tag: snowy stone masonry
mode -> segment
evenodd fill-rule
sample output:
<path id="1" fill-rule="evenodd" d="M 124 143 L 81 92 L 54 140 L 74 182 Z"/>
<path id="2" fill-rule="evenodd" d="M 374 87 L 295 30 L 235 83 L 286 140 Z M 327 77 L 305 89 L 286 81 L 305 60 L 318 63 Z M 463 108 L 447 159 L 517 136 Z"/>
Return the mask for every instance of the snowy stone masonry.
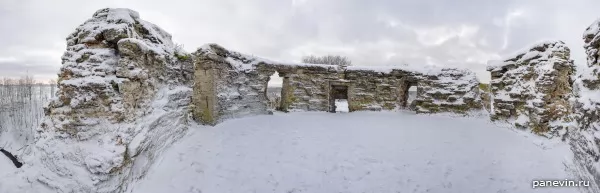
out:
<path id="1" fill-rule="evenodd" d="M 177 50 L 171 40 L 172 36 L 155 25 L 140 19 L 137 12 L 127 9 L 102 9 L 94 13 L 92 18 L 86 21 L 67 37 L 67 49 L 62 58 L 62 65 L 58 83 L 58 97 L 45 108 L 46 118 L 37 132 L 35 144 L 29 145 L 21 156 L 26 165 L 10 179 L 20 178 L 23 180 L 5 181 L 0 182 L 0 192 L 124 192 L 132 181 L 145 175 L 146 171 L 160 151 L 182 135 L 187 128 L 187 109 L 189 105 L 192 91 L 191 87 L 193 68 L 189 55 Z"/>
<path id="2" fill-rule="evenodd" d="M 255 114 L 267 114 L 267 103 L 266 90 L 269 77 L 276 72 L 283 78 L 281 103 L 278 110 L 283 111 L 327 111 L 334 112 L 335 99 L 348 99 L 349 111 L 372 110 L 390 110 L 407 107 L 408 91 L 410 86 L 417 86 L 417 97 L 410 106 L 418 113 L 454 112 L 459 113 L 465 113 L 471 110 L 481 108 L 479 93 L 479 83 L 474 73 L 468 70 L 427 66 L 368 67 L 360 66 L 340 67 L 332 65 L 293 63 L 282 63 L 230 51 L 216 44 L 207 44 L 192 54 L 195 62 L 194 93 L 192 98 L 194 118 L 200 122 L 214 125 L 224 119 Z"/>
<path id="3" fill-rule="evenodd" d="M 572 96 L 572 82 L 571 77 L 574 73 L 574 65 L 570 57 L 570 51 L 562 41 L 543 42 L 511 58 L 497 62 L 491 62 L 487 69 L 491 74 L 492 79 L 490 83 L 491 92 L 494 98 L 494 110 L 491 115 L 491 120 L 506 120 L 518 127 L 524 129 L 529 128 L 535 133 L 551 138 L 555 136 L 563 137 L 568 129 L 561 123 L 572 121 L 570 116 L 572 112 L 569 100 Z"/>
<path id="4" fill-rule="evenodd" d="M 580 178 L 594 182 L 593 187 L 588 190 L 590 192 L 600 192 L 600 59 L 600 19 L 598 19 L 586 29 L 583 35 L 584 45 L 587 57 L 587 64 L 577 78 L 574 85 L 574 92 L 576 96 L 574 103 L 575 117 L 578 124 L 576 128 L 576 132 L 571 132 L 570 137 L 570 144 L 575 156 L 576 171 Z"/>
<path id="5" fill-rule="evenodd" d="M 582 189 L 589 193 L 600 192 L 600 118 L 600 64 L 598 60 L 600 44 L 600 20 L 588 28 L 584 34 L 585 47 L 588 58 L 587 68 L 583 68 L 576 77 L 574 63 L 570 58 L 570 51 L 562 41 L 543 42 L 507 60 L 490 62 L 488 69 L 492 77 L 490 84 L 493 101 L 493 111 L 491 115 L 491 120 L 506 120 L 518 127 L 530 129 L 535 133 L 549 138 L 559 137 L 569 143 L 574 154 L 573 162 L 575 167 L 570 169 L 580 180 L 591 181 L 590 186 Z"/>

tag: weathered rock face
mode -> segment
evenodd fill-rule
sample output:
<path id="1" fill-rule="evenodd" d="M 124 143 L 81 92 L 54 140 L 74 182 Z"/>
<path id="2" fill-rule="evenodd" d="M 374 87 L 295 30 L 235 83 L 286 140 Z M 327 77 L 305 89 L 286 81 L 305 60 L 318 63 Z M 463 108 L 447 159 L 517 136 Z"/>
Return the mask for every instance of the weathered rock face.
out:
<path id="1" fill-rule="evenodd" d="M 102 9 L 94 13 L 93 17 L 77 28 L 67 39 L 67 49 L 62 58 L 63 63 L 58 82 L 58 99 L 51 102 L 46 109 L 46 118 L 38 132 L 35 145 L 28 148 L 30 156 L 25 158 L 26 167 L 34 167 L 26 171 L 41 171 L 37 174 L 25 173 L 20 174 L 30 183 L 21 185 L 28 188 L 35 187 L 46 189 L 50 188 L 52 192 L 124 192 L 129 181 L 144 175 L 156 153 L 183 134 L 186 128 L 186 108 L 190 102 L 193 68 L 191 59 L 177 56 L 184 54 L 177 50 L 171 39 L 170 35 L 155 25 L 140 19 L 137 12 L 126 9 Z M 23 192 L 18 189 L 8 192 Z M 132 170 L 133 165 L 137 165 L 136 170 Z"/>
<path id="2" fill-rule="evenodd" d="M 600 18 L 585 30 L 583 35 L 584 45 L 587 56 L 587 68 L 584 68 L 575 82 L 574 87 L 574 91 L 576 98 L 574 102 L 574 107 L 577 126 L 570 136 L 570 144 L 575 157 L 574 161 L 576 165 L 575 173 L 583 180 L 588 180 L 592 182 L 590 187 L 585 191 L 592 192 L 600 192 L 600 59 Z"/>
<path id="3" fill-rule="evenodd" d="M 570 51 L 561 40 L 554 42 L 546 42 L 536 45 L 530 49 L 511 58 L 491 64 L 487 70 L 491 72 L 492 78 L 490 85 L 492 95 L 494 99 L 493 103 L 494 109 L 491 116 L 491 120 L 506 120 L 520 128 L 530 128 L 533 132 L 550 138 L 557 136 L 563 137 L 567 130 L 563 122 L 572 122 L 572 110 L 569 100 L 572 96 L 572 81 L 571 77 L 574 73 L 574 65 L 570 57 Z"/>
<path id="4" fill-rule="evenodd" d="M 190 79 L 193 67 L 190 60 L 185 66 L 173 61 L 175 51 L 170 35 L 155 25 L 139 19 L 138 13 L 130 10 L 122 9 L 104 9 L 96 12 L 92 18 L 79 27 L 67 39 L 67 50 L 62 58 L 63 64 L 59 77 L 59 100 L 52 102 L 48 108 L 48 114 L 65 121 L 55 122 L 59 129 L 76 136 L 81 128 L 91 125 L 84 119 L 95 118 L 106 118 L 114 122 L 118 122 L 147 113 L 148 107 L 148 100 L 156 94 L 157 84 L 172 83 L 184 83 Z"/>
<path id="5" fill-rule="evenodd" d="M 224 119 L 248 115 L 269 113 L 267 107 L 266 87 L 270 76 L 276 72 L 283 78 L 281 101 L 278 111 L 334 111 L 334 100 L 339 98 L 348 100 L 350 111 L 370 110 L 392 110 L 407 107 L 408 91 L 409 87 L 414 85 L 418 86 L 418 95 L 413 104 L 414 109 L 419 113 L 453 112 L 464 113 L 470 110 L 481 108 L 478 89 L 478 82 L 474 74 L 467 70 L 430 68 L 388 67 L 384 68 L 362 67 L 353 66 L 349 67 L 341 67 L 333 65 L 311 64 L 295 64 L 276 62 L 250 56 L 227 50 L 215 44 L 210 44 L 200 48 L 193 54 L 196 67 L 193 102 L 193 112 L 195 119 L 203 123 L 215 124 Z"/>

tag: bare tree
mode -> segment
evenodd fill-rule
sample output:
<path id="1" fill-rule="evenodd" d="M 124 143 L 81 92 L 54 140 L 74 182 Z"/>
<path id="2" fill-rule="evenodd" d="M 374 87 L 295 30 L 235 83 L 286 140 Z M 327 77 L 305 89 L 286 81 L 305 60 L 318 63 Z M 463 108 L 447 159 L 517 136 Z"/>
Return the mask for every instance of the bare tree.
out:
<path id="1" fill-rule="evenodd" d="M 51 79 L 48 83 L 50 86 L 50 97 L 53 98 L 54 98 L 55 94 L 55 90 L 56 86 L 57 83 L 55 79 Z"/>
<path id="2" fill-rule="evenodd" d="M 54 92 L 54 87 L 48 87 L 35 80 L 31 74 L 19 78 L 0 77 L 0 136 L 10 137 L 14 140 L 12 145 L 16 145 L 20 146 L 26 144 L 33 139 L 33 134 L 41 122 L 44 115 L 43 107 L 49 100 L 48 91 Z"/>
<path id="3" fill-rule="evenodd" d="M 3 78 L 4 85 L 14 85 L 14 80 L 10 78 L 4 77 L 6 78 Z"/>
<path id="4" fill-rule="evenodd" d="M 350 60 L 346 57 L 337 55 L 333 55 L 319 56 L 310 55 L 302 58 L 302 62 L 304 63 L 317 64 L 326 64 L 344 66 L 351 66 L 352 64 Z"/>
<path id="5" fill-rule="evenodd" d="M 19 81 L 23 80 L 22 81 L 24 82 L 20 85 L 23 86 L 25 86 L 26 91 L 25 95 L 29 98 L 30 102 L 32 100 L 33 92 L 33 87 L 35 84 L 35 80 L 33 76 L 31 76 L 28 74 Z"/>

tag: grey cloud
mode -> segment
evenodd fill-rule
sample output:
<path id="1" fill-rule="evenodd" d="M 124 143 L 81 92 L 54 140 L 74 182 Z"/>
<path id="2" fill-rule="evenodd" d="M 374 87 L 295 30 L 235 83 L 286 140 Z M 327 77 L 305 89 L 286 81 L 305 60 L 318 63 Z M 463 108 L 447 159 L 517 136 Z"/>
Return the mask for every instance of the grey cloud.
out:
<path id="1" fill-rule="evenodd" d="M 164 1 L 133 0 L 129 1 L 69 1 L 0 1 L 0 36 L 3 40 L 0 46 L 0 57 L 15 57 L 18 62 L 0 64 L 1 71 L 18 71 L 28 65 L 38 68 L 35 72 L 51 77 L 58 71 L 60 54 L 64 49 L 64 38 L 98 9 L 106 7 L 127 7 L 140 12 L 141 17 L 160 26 L 171 33 L 176 41 L 185 45 L 186 50 L 191 51 L 205 43 L 218 43 L 228 48 L 270 58 L 296 62 L 303 54 L 340 54 L 349 56 L 357 65 L 392 65 L 406 62 L 418 64 L 424 64 L 432 61 L 441 65 L 452 65 L 470 68 L 477 72 L 483 80 L 489 79 L 485 67 L 485 60 L 508 54 L 542 39 L 553 38 L 565 40 L 572 49 L 574 57 L 580 63 L 584 61 L 580 34 L 596 17 L 600 17 L 594 9 L 600 2 L 593 0 L 574 0 L 569 2 L 560 0 L 483 0 L 479 1 L 465 0 L 446 1 L 442 0 L 383 0 L 379 1 L 357 0 L 298 0 L 294 6 L 291 1 L 273 0 L 258 0 L 252 1 L 240 0 L 200 1 L 194 0 Z M 523 16 L 515 18 L 510 22 L 507 48 L 503 49 L 506 26 L 504 22 L 507 14 L 518 9 L 523 10 Z M 432 33 L 430 42 L 442 35 L 449 35 L 441 44 L 431 45 L 421 42 L 424 33 Z M 453 34 L 461 25 L 478 29 L 468 36 Z M 58 54 L 54 57 L 32 53 L 34 51 Z M 445 34 L 436 34 L 433 29 L 446 30 Z"/>
<path id="2" fill-rule="evenodd" d="M 32 75 L 36 78 L 49 79 L 55 79 L 56 77 L 57 69 L 60 67 L 56 65 L 50 65 L 45 61 L 20 61 L 10 62 L 12 61 L 4 62 L 0 61 L 0 77 L 18 78 L 27 75 Z"/>

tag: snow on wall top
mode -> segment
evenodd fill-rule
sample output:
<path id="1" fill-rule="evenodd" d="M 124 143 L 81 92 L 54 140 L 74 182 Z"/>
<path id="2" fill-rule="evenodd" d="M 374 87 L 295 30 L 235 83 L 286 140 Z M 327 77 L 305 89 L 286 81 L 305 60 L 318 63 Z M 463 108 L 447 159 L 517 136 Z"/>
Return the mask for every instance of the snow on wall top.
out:
<path id="1" fill-rule="evenodd" d="M 341 67 L 336 65 L 322 64 L 317 64 L 286 62 L 281 62 L 242 53 L 234 51 L 228 50 L 216 44 L 206 44 L 198 48 L 198 52 L 205 54 L 213 54 L 225 57 L 225 60 L 234 66 L 238 70 L 253 70 L 257 64 L 262 63 L 291 66 L 309 66 L 340 69 Z M 449 68 L 445 68 L 429 65 L 414 65 L 406 64 L 408 65 L 390 66 L 348 66 L 344 68 L 347 70 L 366 71 L 370 71 L 384 73 L 390 73 L 395 70 L 400 70 L 409 72 L 413 72 L 425 75 L 437 75 L 450 72 L 458 72 L 462 74 L 471 74 L 475 76 L 469 69 Z"/>
<path id="2" fill-rule="evenodd" d="M 68 70 L 73 76 L 64 78 L 60 83 L 78 86 L 115 82 L 120 83 L 122 79 L 115 77 L 115 73 L 123 73 L 123 71 L 119 71 L 118 63 L 119 57 L 118 52 L 122 54 L 136 55 L 138 50 L 144 53 L 152 52 L 163 59 L 167 56 L 171 56 L 175 51 L 175 46 L 171 39 L 171 35 L 159 27 L 149 22 L 140 19 L 139 13 L 130 9 L 120 8 L 105 8 L 95 12 L 92 17 L 76 28 L 67 38 L 67 50 L 63 56 L 63 66 L 61 70 Z M 132 70 L 127 72 L 130 75 L 138 74 L 142 77 L 141 71 Z"/>
<path id="3" fill-rule="evenodd" d="M 383 73 L 390 73 L 395 70 L 400 70 L 409 72 L 413 72 L 426 75 L 437 75 L 441 73 L 442 72 L 442 68 L 430 65 L 422 65 L 406 64 L 408 65 L 388 66 L 351 66 L 347 67 L 348 70 L 367 71 L 371 71 Z"/>
<path id="4" fill-rule="evenodd" d="M 598 19 L 592 23 L 584 32 L 583 36 L 585 37 L 589 35 L 595 35 L 593 36 L 598 37 L 597 35 L 600 31 L 600 19 Z"/>
<path id="5" fill-rule="evenodd" d="M 591 53 L 595 51 L 597 52 L 597 47 L 592 46 L 595 43 L 600 42 L 600 19 L 598 19 L 592 23 L 583 33 L 584 47 L 588 56 L 589 56 L 596 53 Z M 591 66 L 597 64 L 597 58 L 588 57 L 588 66 Z"/>
<path id="6" fill-rule="evenodd" d="M 575 92 L 579 97 L 578 101 L 582 109 L 591 110 L 595 109 L 600 102 L 600 91 L 598 88 L 600 84 L 597 83 L 599 82 L 600 62 L 598 61 L 598 57 L 600 38 L 600 19 L 597 19 L 587 28 L 583 34 L 584 46 L 586 52 L 587 58 L 587 64 L 588 68 L 583 69 L 579 74 L 578 78 L 575 82 Z"/>
<path id="7" fill-rule="evenodd" d="M 226 61 L 230 63 L 233 67 L 239 70 L 250 70 L 254 69 L 257 64 L 262 63 L 281 65 L 294 66 L 309 66 L 329 68 L 337 68 L 337 65 L 319 64 L 300 63 L 282 62 L 275 61 L 268 59 L 251 55 L 245 54 L 239 52 L 228 50 L 217 44 L 212 43 L 210 44 L 206 44 L 198 48 L 197 52 L 204 54 L 212 54 L 224 57 Z"/>
<path id="8" fill-rule="evenodd" d="M 172 36 L 161 28 L 147 21 L 141 20 L 138 12 L 124 8 L 105 8 L 95 12 L 92 17 L 78 27 L 76 29 L 67 39 L 68 46 L 80 43 L 97 43 L 101 39 L 107 43 L 116 43 L 120 40 L 126 38 L 132 38 L 142 40 L 149 46 L 147 48 L 152 50 L 159 54 L 168 53 L 173 53 L 173 49 L 174 45 L 172 41 Z M 140 33 L 136 32 L 136 30 L 144 30 Z"/>
<path id="9" fill-rule="evenodd" d="M 533 46 L 522 49 L 511 55 L 502 60 L 494 60 L 488 61 L 487 71 L 495 71 L 500 70 L 504 67 L 511 65 L 516 65 L 516 64 L 535 60 L 542 61 L 550 60 L 554 56 L 553 54 L 557 53 L 561 53 L 570 52 L 569 48 L 565 44 L 563 41 L 555 41 L 548 40 L 539 42 Z"/>
<path id="10" fill-rule="evenodd" d="M 532 95 L 537 96 L 536 98 L 541 99 L 545 95 L 534 90 L 538 87 L 539 83 L 544 83 L 546 76 L 551 74 L 555 70 L 556 64 L 571 64 L 569 57 L 570 49 L 561 41 L 546 41 L 535 45 L 525 52 L 520 52 L 511 58 L 501 61 L 491 61 L 487 69 L 487 70 L 492 72 L 499 71 L 506 67 L 510 66 L 506 71 L 504 76 L 508 79 L 532 73 L 528 71 L 533 71 L 533 74 L 538 75 L 535 79 L 527 80 L 517 79 L 520 83 L 515 85 L 515 87 L 510 92 L 502 91 L 498 91 L 496 98 L 506 100 L 513 100 L 507 95 L 512 94 L 516 94 L 524 92 L 528 92 Z M 504 77 L 497 79 L 492 78 L 492 84 L 501 81 L 506 81 Z"/>
<path id="11" fill-rule="evenodd" d="M 591 82 L 597 82 L 598 78 L 598 72 L 600 72 L 600 61 L 598 60 L 599 56 L 598 55 L 599 49 L 598 45 L 600 44 L 600 18 L 594 22 L 587 28 L 583 34 L 584 46 L 585 51 L 587 56 L 587 66 L 590 68 L 583 70 L 580 74 L 580 78 L 587 80 L 594 80 Z M 592 85 L 588 85 L 588 87 L 592 87 L 596 88 L 599 86 L 596 84 Z"/>
<path id="12" fill-rule="evenodd" d="M 531 47 L 524 52 L 520 52 L 511 58 L 500 61 L 491 61 L 487 70 L 491 72 L 492 78 L 490 83 L 495 105 L 492 120 L 507 120 L 518 127 L 529 128 L 535 133 L 549 137 L 563 136 L 566 131 L 564 126 L 553 123 L 567 119 L 571 108 L 567 100 L 571 95 L 571 77 L 574 72 L 574 66 L 570 56 L 570 51 L 563 41 L 545 41 Z"/>

